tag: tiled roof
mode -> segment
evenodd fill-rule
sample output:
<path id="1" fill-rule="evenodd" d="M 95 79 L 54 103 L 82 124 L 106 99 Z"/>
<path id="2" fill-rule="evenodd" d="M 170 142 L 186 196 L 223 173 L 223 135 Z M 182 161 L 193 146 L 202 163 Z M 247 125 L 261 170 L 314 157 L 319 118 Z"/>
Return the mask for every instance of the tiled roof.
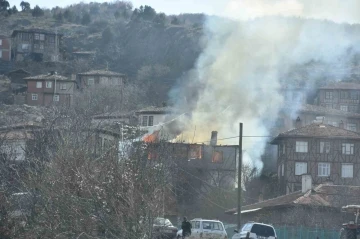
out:
<path id="1" fill-rule="evenodd" d="M 77 74 L 81 76 L 90 76 L 94 75 L 105 76 L 125 76 L 125 74 L 114 72 L 106 70 L 93 70 L 91 71 Z"/>
<path id="2" fill-rule="evenodd" d="M 169 113 L 173 112 L 173 108 L 167 106 L 165 107 L 161 107 L 149 106 L 151 107 L 147 107 L 140 110 L 136 111 L 136 113 L 155 113 L 159 114 L 164 113 Z"/>
<path id="3" fill-rule="evenodd" d="M 360 141 L 360 134 L 353 131 L 351 131 L 341 128 L 330 125 L 319 123 L 314 123 L 309 125 L 308 125 L 294 129 L 281 133 L 276 137 L 278 138 L 289 137 L 309 137 L 330 138 L 338 138 L 355 139 L 359 139 Z"/>
<path id="4" fill-rule="evenodd" d="M 242 207 L 241 211 L 245 211 L 257 209 L 271 208 L 281 206 L 301 205 L 314 206 L 318 206 L 340 208 L 346 205 L 356 204 L 360 204 L 360 186 L 333 185 L 321 184 L 314 189 L 304 193 L 300 191 L 295 192 L 290 194 L 253 204 Z M 234 208 L 224 212 L 228 214 L 233 214 L 237 212 L 237 208 Z"/>
<path id="5" fill-rule="evenodd" d="M 360 90 L 360 84 L 351 82 L 339 82 L 331 84 L 330 84 L 326 86 L 318 88 L 321 89 L 325 89 L 334 90 L 338 89 L 351 90 Z"/>
<path id="6" fill-rule="evenodd" d="M 24 80 L 50 80 L 67 81 L 74 81 L 64 76 L 59 75 L 55 74 L 42 74 L 44 75 L 40 75 L 28 77 L 24 78 Z"/>
<path id="7" fill-rule="evenodd" d="M 24 29 L 14 30 L 12 34 L 12 37 L 16 35 L 16 34 L 20 32 L 31 33 L 35 33 L 50 34 L 54 35 L 56 34 L 60 36 L 64 35 L 60 33 L 55 33 L 55 32 L 43 29 L 37 29 L 33 28 L 31 29 Z"/>

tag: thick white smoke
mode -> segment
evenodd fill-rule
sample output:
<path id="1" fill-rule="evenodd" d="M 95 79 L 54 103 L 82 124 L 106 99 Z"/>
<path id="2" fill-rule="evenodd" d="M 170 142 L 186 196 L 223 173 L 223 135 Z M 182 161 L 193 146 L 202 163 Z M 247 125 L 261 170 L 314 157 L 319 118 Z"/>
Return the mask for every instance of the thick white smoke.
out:
<path id="1" fill-rule="evenodd" d="M 238 135 L 240 121 L 244 123 L 244 136 L 268 136 L 270 128 L 277 118 L 279 110 L 283 105 L 283 98 L 279 93 L 279 89 L 284 82 L 280 81 L 293 70 L 306 64 L 321 63 L 321 67 L 310 67 L 306 69 L 307 84 L 311 86 L 315 80 L 321 77 L 334 77 L 341 78 L 349 72 L 343 69 L 348 68 L 355 54 L 359 52 L 359 46 L 360 34 L 349 32 L 346 24 L 338 25 L 325 21 L 305 20 L 301 17 L 332 20 L 356 22 L 360 19 L 360 14 L 355 15 L 355 9 L 360 9 L 358 1 L 326 0 L 319 1 L 303 0 L 232 0 L 224 7 L 226 15 L 233 19 L 238 18 L 242 19 L 230 21 L 213 18 L 208 19 L 204 36 L 205 48 L 198 60 L 196 68 L 191 76 L 190 83 L 185 89 L 192 90 L 197 89 L 195 100 L 186 99 L 185 106 L 183 101 L 181 106 L 192 113 L 188 121 L 184 123 L 185 130 L 181 138 L 190 142 L 199 142 L 208 141 L 212 130 L 217 130 L 220 139 Z M 243 142 L 243 147 L 250 155 L 253 165 L 259 168 L 263 165 L 260 159 L 268 139 L 260 137 L 246 137 Z M 270 17 L 255 19 L 253 18 L 266 15 L 300 16 L 301 18 Z M 219 141 L 220 144 L 235 144 L 239 141 L 237 137 L 226 141 Z M 344 3 L 350 4 L 347 12 L 336 6 L 349 6 Z M 252 19 L 245 21 L 243 19 Z"/>

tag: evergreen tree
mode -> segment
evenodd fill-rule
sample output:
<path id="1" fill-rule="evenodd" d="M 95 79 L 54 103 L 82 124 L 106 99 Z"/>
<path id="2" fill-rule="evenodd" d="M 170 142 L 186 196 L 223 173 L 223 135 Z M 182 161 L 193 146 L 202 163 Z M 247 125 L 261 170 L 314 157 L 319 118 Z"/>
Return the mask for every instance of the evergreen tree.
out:
<path id="1" fill-rule="evenodd" d="M 23 1 L 20 3 L 20 5 L 22 9 L 22 11 L 27 11 L 31 9 L 30 4 L 30 3 Z"/>
<path id="2" fill-rule="evenodd" d="M 91 23 L 91 17 L 89 13 L 85 13 L 81 20 L 81 24 L 83 25 L 87 25 Z"/>
<path id="3" fill-rule="evenodd" d="M 33 17 L 37 17 L 44 16 L 44 12 L 37 4 L 32 11 L 32 15 Z"/>
<path id="4" fill-rule="evenodd" d="M 9 2 L 6 0 L 0 0 L 0 12 L 7 11 L 10 6 Z"/>

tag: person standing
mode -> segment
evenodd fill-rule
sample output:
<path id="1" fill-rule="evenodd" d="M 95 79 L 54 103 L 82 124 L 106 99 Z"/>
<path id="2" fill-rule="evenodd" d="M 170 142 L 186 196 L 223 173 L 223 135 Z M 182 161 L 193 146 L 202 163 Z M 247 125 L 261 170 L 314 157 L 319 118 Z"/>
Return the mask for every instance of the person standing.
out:
<path id="1" fill-rule="evenodd" d="M 191 224 L 187 219 L 185 216 L 181 226 L 182 230 L 182 238 L 185 239 L 185 238 L 190 236 L 191 234 L 192 225 Z"/>

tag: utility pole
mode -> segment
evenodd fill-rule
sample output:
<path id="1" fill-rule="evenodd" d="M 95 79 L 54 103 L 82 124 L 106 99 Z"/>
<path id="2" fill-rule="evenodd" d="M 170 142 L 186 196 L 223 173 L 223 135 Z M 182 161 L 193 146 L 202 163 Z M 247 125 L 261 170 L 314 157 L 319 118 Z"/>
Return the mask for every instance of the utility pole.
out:
<path id="1" fill-rule="evenodd" d="M 239 146 L 238 173 L 238 195 L 237 202 L 238 200 L 237 211 L 237 229 L 240 230 L 241 224 L 241 207 L 242 203 L 241 202 L 242 180 L 242 145 L 243 127 L 243 123 L 240 123 L 239 136 Z"/>

